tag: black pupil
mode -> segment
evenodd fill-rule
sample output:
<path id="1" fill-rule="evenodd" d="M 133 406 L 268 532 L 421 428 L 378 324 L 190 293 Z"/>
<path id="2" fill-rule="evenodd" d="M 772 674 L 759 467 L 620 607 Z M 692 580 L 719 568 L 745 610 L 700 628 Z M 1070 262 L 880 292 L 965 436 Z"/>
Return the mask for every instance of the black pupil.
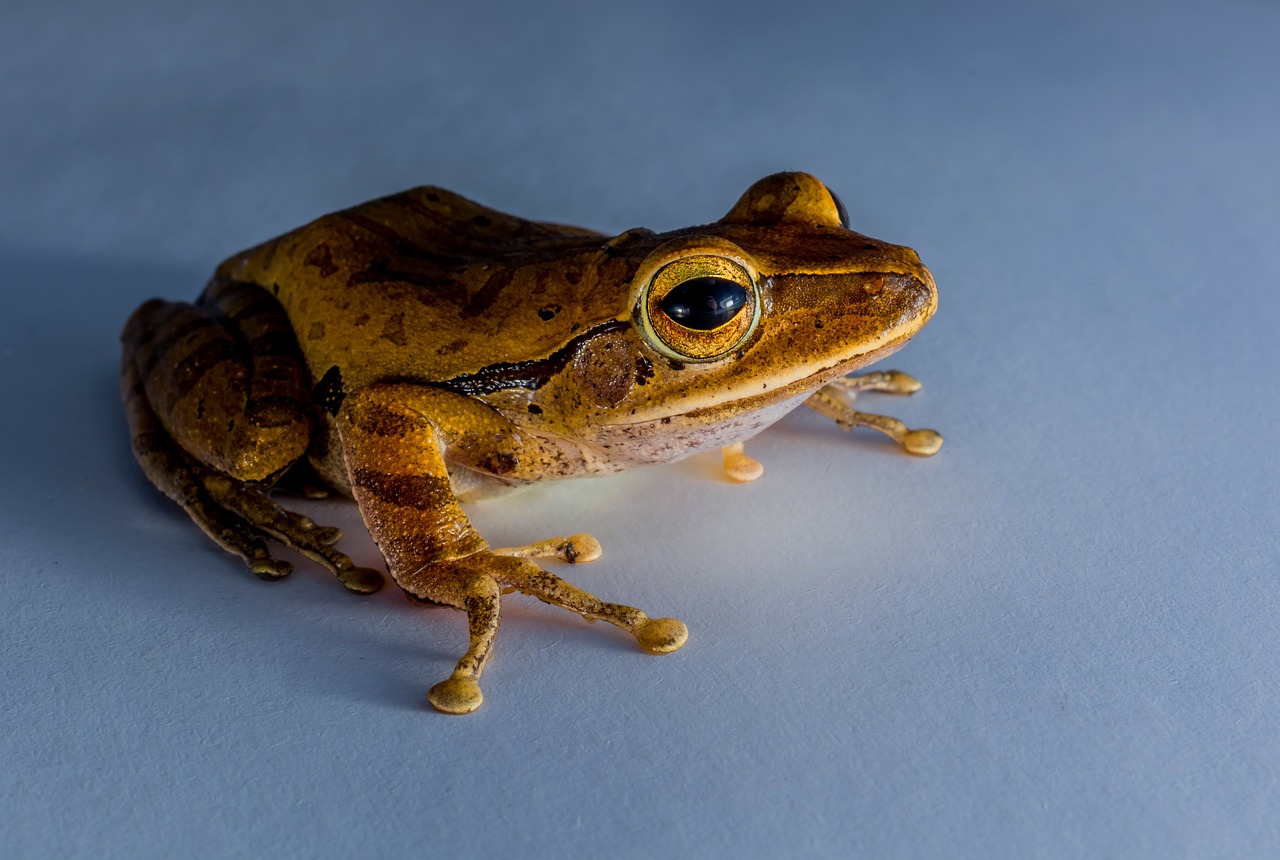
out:
<path id="1" fill-rule="evenodd" d="M 663 297 L 660 303 L 661 308 L 672 320 L 688 328 L 698 330 L 711 330 L 728 322 L 739 312 L 746 302 L 746 290 L 736 282 L 714 277 L 703 277 L 686 281 L 678 285 Z"/>

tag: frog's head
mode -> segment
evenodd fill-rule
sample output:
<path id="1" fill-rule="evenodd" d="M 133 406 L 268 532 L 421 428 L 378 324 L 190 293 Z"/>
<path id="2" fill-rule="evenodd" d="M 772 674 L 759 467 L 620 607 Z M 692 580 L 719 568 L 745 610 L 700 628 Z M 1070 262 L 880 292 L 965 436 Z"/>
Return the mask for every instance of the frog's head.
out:
<path id="1" fill-rule="evenodd" d="M 644 420 L 658 415 L 737 411 L 798 399 L 833 379 L 892 353 L 914 335 L 936 311 L 935 281 L 912 249 L 869 238 L 851 230 L 843 203 L 818 180 L 805 173 L 779 173 L 756 182 L 719 222 L 666 235 L 641 263 L 632 281 L 632 318 L 641 337 L 658 356 L 654 383 L 635 393 L 647 402 L 634 415 Z"/>

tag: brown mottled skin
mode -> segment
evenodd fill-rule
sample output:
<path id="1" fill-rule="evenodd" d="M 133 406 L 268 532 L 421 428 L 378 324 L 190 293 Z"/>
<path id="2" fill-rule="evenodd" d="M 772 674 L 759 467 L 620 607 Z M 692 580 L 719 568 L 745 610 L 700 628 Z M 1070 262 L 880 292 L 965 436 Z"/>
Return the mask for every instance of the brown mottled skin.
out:
<path id="1" fill-rule="evenodd" d="M 942 439 L 848 407 L 854 389 L 910 392 L 917 383 L 896 372 L 843 380 L 846 374 L 899 348 L 930 318 L 936 306 L 935 282 L 911 249 L 877 241 L 847 229 L 839 200 L 809 174 L 783 172 L 754 184 L 726 216 L 715 223 L 659 234 L 637 229 L 612 238 L 579 228 L 529 221 L 491 210 L 440 188 L 421 187 L 335 213 L 224 261 L 195 305 L 151 300 L 136 311 L 125 329 L 122 385 L 137 457 L 151 480 L 179 503 L 208 534 L 265 578 L 282 577 L 290 568 L 270 555 L 267 542 L 283 543 L 326 565 L 357 593 L 376 590 L 381 574 L 357 567 L 333 546 L 340 535 L 277 506 L 265 492 L 278 482 L 306 484 L 310 467 L 330 486 L 353 495 L 398 584 L 417 599 L 464 609 L 470 618 L 470 647 L 450 678 L 433 688 L 429 698 L 438 709 L 462 714 L 481 704 L 478 681 L 497 630 L 500 590 L 511 587 L 627 630 L 651 653 L 673 651 L 686 640 L 682 623 L 596 600 L 530 560 L 545 555 L 588 561 L 600 552 L 589 535 L 556 539 L 519 550 L 490 550 L 456 502 L 545 479 L 604 473 L 726 447 L 726 468 L 741 481 L 760 474 L 739 444 L 802 402 L 848 426 L 874 425 L 915 453 L 932 453 Z M 714 324 L 690 322 L 672 305 L 678 294 L 710 280 L 732 290 Z"/>

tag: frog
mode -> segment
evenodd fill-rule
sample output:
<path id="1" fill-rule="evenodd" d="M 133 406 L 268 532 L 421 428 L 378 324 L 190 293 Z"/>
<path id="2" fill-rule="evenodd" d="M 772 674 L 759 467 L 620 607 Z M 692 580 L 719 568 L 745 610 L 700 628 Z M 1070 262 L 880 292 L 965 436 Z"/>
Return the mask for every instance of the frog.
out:
<path id="1" fill-rule="evenodd" d="M 685 623 L 598 598 L 555 573 L 548 562 L 586 563 L 602 556 L 599 540 L 583 532 L 514 547 L 492 547 L 476 530 L 460 505 L 545 481 L 605 475 L 718 450 L 729 482 L 759 480 L 764 467 L 744 451 L 747 440 L 802 405 L 849 429 L 866 426 L 887 435 L 908 453 L 927 457 L 941 448 L 940 434 L 854 408 L 858 392 L 913 393 L 921 383 L 901 371 L 854 372 L 897 351 L 926 324 L 937 308 L 937 284 L 914 250 L 854 232 L 842 200 L 812 174 L 784 171 L 754 182 L 724 216 L 709 224 L 661 232 L 636 227 L 616 235 L 508 215 L 436 186 L 422 186 L 341 210 L 224 260 L 194 303 L 151 299 L 133 312 L 122 333 L 121 389 L 134 455 L 147 478 L 215 542 L 266 581 L 280 580 L 294 567 L 272 551 L 283 546 L 331 571 L 350 592 L 370 595 L 384 583 L 382 571 L 359 566 L 336 546 L 343 533 L 287 507 L 290 494 L 352 498 L 394 581 L 415 603 L 463 611 L 468 621 L 467 646 L 449 676 L 428 689 L 427 700 L 440 713 L 470 714 L 484 701 L 479 679 L 493 652 L 503 598 L 516 591 L 627 632 L 649 654 L 670 654 L 689 638 Z"/>

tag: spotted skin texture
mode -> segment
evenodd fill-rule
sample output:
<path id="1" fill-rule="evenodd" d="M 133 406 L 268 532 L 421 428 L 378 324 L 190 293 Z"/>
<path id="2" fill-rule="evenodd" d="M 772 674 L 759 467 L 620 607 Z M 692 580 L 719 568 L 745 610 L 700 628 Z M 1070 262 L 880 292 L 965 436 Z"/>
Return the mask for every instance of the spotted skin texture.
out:
<path id="1" fill-rule="evenodd" d="M 430 690 L 428 700 L 439 711 L 464 714 L 481 705 L 480 677 L 497 636 L 502 594 L 514 590 L 625 630 L 648 653 L 674 652 L 688 637 L 683 623 L 598 599 L 538 565 L 539 557 L 579 563 L 599 557 L 599 544 L 589 535 L 548 538 L 520 548 L 492 549 L 473 528 L 458 502 L 552 479 L 605 474 L 721 448 L 732 480 L 754 481 L 764 469 L 743 452 L 742 442 L 802 403 L 849 427 L 867 426 L 890 435 L 912 454 L 936 452 L 941 436 L 852 408 L 858 390 L 910 393 L 919 383 L 895 371 L 849 378 L 848 373 L 897 350 L 924 325 L 936 308 L 936 286 L 914 251 L 852 232 L 840 201 L 816 178 L 787 172 L 760 180 L 718 222 L 659 234 L 639 228 L 611 238 L 586 229 L 515 218 L 436 187 L 417 188 L 334 213 L 226 260 L 194 304 L 152 300 L 134 312 L 123 332 L 122 391 L 136 457 L 150 480 L 178 503 L 207 534 L 264 579 L 279 579 L 290 567 L 270 554 L 272 543 L 289 547 L 329 568 L 352 592 L 370 593 L 383 582 L 380 572 L 358 568 L 334 546 L 341 534 L 281 507 L 268 493 L 278 484 L 316 489 L 318 480 L 354 498 L 395 582 L 416 602 L 460 609 L 468 616 L 468 647 L 450 675 Z M 717 328 L 686 327 L 663 308 L 705 301 Z M 732 309 L 714 310 L 722 296 L 736 296 Z M 679 287 L 678 302 L 661 301 Z"/>

